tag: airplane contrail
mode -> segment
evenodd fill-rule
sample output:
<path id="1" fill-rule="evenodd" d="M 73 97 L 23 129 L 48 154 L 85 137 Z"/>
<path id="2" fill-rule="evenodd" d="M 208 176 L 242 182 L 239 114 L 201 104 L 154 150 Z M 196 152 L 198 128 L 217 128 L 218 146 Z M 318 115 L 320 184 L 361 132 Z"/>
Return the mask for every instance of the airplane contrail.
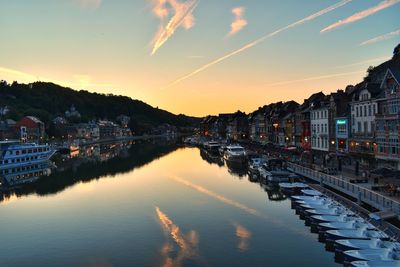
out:
<path id="1" fill-rule="evenodd" d="M 191 77 L 207 69 L 212 66 L 221 62 L 229 58 L 255 46 L 272 37 L 284 31 L 303 24 L 307 22 L 315 19 L 338 8 L 347 4 L 353 0 L 343 0 L 313 14 L 295 22 L 277 30 L 261 37 L 247 44 L 242 47 L 208 63 L 199 68 L 194 71 L 183 76 L 175 80 L 168 84 L 161 89 L 166 89 Z"/>
<path id="2" fill-rule="evenodd" d="M 175 32 L 178 27 L 182 26 L 187 29 L 191 28 L 194 24 L 194 18 L 192 13 L 197 6 L 200 0 L 190 0 L 184 3 L 180 3 L 175 0 L 164 1 L 159 2 L 154 11 L 155 14 L 161 18 L 162 18 L 170 13 L 164 7 L 160 7 L 168 2 L 173 8 L 175 13 L 174 15 L 165 26 L 163 26 L 157 34 L 154 43 L 151 55 L 154 55 L 157 51 Z"/>
<path id="3" fill-rule="evenodd" d="M 361 43 L 360 46 L 372 44 L 383 41 L 387 40 L 400 35 L 400 29 L 395 31 L 376 37 L 368 40 L 367 40 Z"/>
<path id="4" fill-rule="evenodd" d="M 284 85 L 294 83 L 309 81 L 318 80 L 324 79 L 337 77 L 350 75 L 355 74 L 365 73 L 364 69 L 363 71 L 357 71 L 341 73 L 338 73 L 323 75 L 311 77 L 300 79 L 278 82 L 265 85 L 267 86 L 271 86 L 271 87 L 280 85 Z"/>
<path id="5" fill-rule="evenodd" d="M 400 0 L 386 0 L 373 7 L 354 14 L 351 16 L 345 19 L 337 21 L 336 23 L 332 24 L 325 28 L 320 31 L 322 33 L 326 32 L 345 25 L 348 24 L 352 23 L 365 18 L 378 12 L 382 10 L 390 7 L 400 2 Z"/>

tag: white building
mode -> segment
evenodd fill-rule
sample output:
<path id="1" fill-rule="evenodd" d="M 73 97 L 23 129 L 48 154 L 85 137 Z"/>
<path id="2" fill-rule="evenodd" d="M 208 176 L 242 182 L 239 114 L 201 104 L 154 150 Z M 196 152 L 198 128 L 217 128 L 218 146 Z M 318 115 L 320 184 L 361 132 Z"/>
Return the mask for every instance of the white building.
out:
<path id="1" fill-rule="evenodd" d="M 311 128 L 311 149 L 314 150 L 324 151 L 328 152 L 329 150 L 329 106 L 322 106 L 311 110 L 310 114 Z"/>
<path id="2" fill-rule="evenodd" d="M 375 127 L 375 115 L 378 111 L 378 100 L 376 97 L 380 92 L 379 85 L 371 84 L 365 84 L 358 94 L 355 95 L 355 99 L 350 103 L 351 109 L 351 132 L 354 137 L 358 136 L 363 137 L 372 137 Z"/>

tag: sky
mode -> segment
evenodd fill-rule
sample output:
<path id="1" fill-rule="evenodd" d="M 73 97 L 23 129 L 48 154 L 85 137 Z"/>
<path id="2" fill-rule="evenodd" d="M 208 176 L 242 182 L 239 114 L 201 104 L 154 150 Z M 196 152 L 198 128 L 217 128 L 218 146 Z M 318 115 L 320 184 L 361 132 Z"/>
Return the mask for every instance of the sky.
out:
<path id="1" fill-rule="evenodd" d="M 400 0 L 306 0 L 302 1 L 282 0 L 114 0 L 0 0 L 0 79 L 25 83 L 37 81 L 49 81 L 73 88 L 108 94 L 125 95 L 172 112 L 198 116 L 239 111 L 251 112 L 261 106 L 272 102 L 294 100 L 300 103 L 314 92 L 328 93 L 360 82 L 365 75 L 367 67 L 377 65 L 392 57 L 393 48 L 400 42 Z"/>

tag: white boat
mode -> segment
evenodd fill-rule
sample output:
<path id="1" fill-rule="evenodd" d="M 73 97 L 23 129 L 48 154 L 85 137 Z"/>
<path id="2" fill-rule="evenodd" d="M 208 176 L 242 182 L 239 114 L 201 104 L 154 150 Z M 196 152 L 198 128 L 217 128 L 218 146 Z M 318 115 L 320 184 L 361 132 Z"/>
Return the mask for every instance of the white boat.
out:
<path id="1" fill-rule="evenodd" d="M 324 197 L 314 196 L 310 196 L 300 195 L 298 196 L 291 196 L 292 200 L 296 201 L 297 200 L 305 200 L 303 201 L 312 200 L 316 200 L 327 199 Z"/>
<path id="2" fill-rule="evenodd" d="M 324 232 L 330 230 L 340 230 L 338 229 L 345 230 L 354 230 L 362 228 L 364 229 L 371 230 L 376 230 L 376 227 L 371 224 L 366 222 L 362 220 L 352 220 L 354 221 L 340 222 L 335 222 L 319 223 L 318 226 L 319 231 Z"/>
<path id="3" fill-rule="evenodd" d="M 303 183 L 297 182 L 293 183 L 281 182 L 283 183 L 279 183 L 279 186 L 282 190 L 293 193 L 299 191 L 299 190 L 308 188 L 308 185 Z"/>
<path id="4" fill-rule="evenodd" d="M 42 175 L 47 175 L 51 164 L 49 161 L 50 158 L 55 152 L 48 144 L 40 145 L 33 143 L 22 143 L 18 141 L 0 141 L 0 173 L 1 183 L 7 186 L 13 186 L 32 182 L 38 179 Z"/>
<path id="5" fill-rule="evenodd" d="M 344 260 L 345 263 L 349 263 L 355 261 L 367 261 L 380 260 L 387 261 L 400 260 L 400 252 L 397 251 L 389 248 L 381 248 L 377 249 L 370 249 L 354 250 L 350 250 L 343 252 Z"/>
<path id="6" fill-rule="evenodd" d="M 238 145 L 230 145 L 229 147 L 228 145 L 224 154 L 224 159 L 229 162 L 234 163 L 242 163 L 242 164 L 246 162 L 246 152 L 244 148 L 242 146 Z"/>
<path id="7" fill-rule="evenodd" d="M 265 181 L 272 183 L 277 183 L 288 182 L 289 180 L 290 172 L 281 170 L 276 170 L 278 171 L 267 171 L 263 173 L 263 177 Z M 261 176 L 261 173 L 260 174 Z"/>
<path id="8" fill-rule="evenodd" d="M 248 162 L 248 169 L 251 174 L 259 175 L 259 169 L 262 165 L 264 162 L 265 161 L 261 158 L 250 158 Z"/>
<path id="9" fill-rule="evenodd" d="M 361 229 L 353 230 L 330 230 L 326 231 L 326 236 L 327 240 L 334 241 L 340 239 L 365 239 L 378 238 L 384 240 L 388 240 L 389 236 L 384 233 L 384 232 L 372 230 L 368 230 L 364 228 L 359 228 Z"/>
<path id="10" fill-rule="evenodd" d="M 312 223 L 315 224 L 321 223 L 324 222 L 343 222 L 352 221 L 356 218 L 360 218 L 357 216 L 356 216 L 352 213 L 347 213 L 349 214 L 331 215 L 314 215 L 310 218 Z"/>
<path id="11" fill-rule="evenodd" d="M 296 202 L 297 205 L 306 205 L 310 204 L 315 205 L 322 205 L 334 203 L 338 203 L 330 199 L 326 198 L 311 198 L 313 199 L 297 200 L 293 201 Z"/>
<path id="12" fill-rule="evenodd" d="M 355 261 L 351 262 L 350 266 L 353 267 L 400 267 L 400 261 L 398 260 L 374 260 L 370 261 Z"/>
<path id="13" fill-rule="evenodd" d="M 310 189 L 304 189 L 300 191 L 305 195 L 310 196 L 322 196 L 322 193 L 316 190 Z"/>
<path id="14" fill-rule="evenodd" d="M 338 216 L 349 212 L 346 208 L 340 207 L 334 207 L 336 208 L 320 209 L 311 209 L 305 210 L 304 214 L 305 214 L 307 218 L 309 218 L 312 223 L 313 221 L 312 216 L 317 215 L 334 215 Z"/>
<path id="15" fill-rule="evenodd" d="M 366 249 L 387 248 L 394 248 L 399 247 L 400 249 L 400 243 L 396 242 L 387 241 L 383 241 L 379 239 L 366 239 L 368 240 L 362 239 L 340 239 L 335 241 L 335 250 L 338 251 L 354 250 L 361 249 Z"/>

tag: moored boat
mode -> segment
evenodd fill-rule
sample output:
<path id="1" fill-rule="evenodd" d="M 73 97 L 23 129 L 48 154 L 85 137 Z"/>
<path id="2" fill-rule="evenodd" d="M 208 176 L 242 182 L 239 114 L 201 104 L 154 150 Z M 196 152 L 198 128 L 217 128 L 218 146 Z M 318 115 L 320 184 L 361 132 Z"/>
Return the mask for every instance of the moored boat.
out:
<path id="1" fill-rule="evenodd" d="M 385 261 L 400 260 L 400 252 L 397 251 L 389 248 L 379 248 L 377 249 L 370 249 L 354 250 L 350 250 L 343 252 L 344 260 L 345 265 L 354 261 L 367 261 L 380 260 Z"/>
<path id="2" fill-rule="evenodd" d="M 22 143 L 18 141 L 0 141 L 0 176 L 2 185 L 9 186 L 14 186 L 33 182 L 43 175 L 48 175 L 51 165 L 50 158 L 55 152 L 48 144 L 40 145 L 33 143 Z"/>
<path id="3" fill-rule="evenodd" d="M 326 231 L 326 240 L 334 242 L 335 240 L 342 239 L 365 239 L 378 238 L 384 240 L 388 240 L 389 236 L 383 232 L 379 231 L 372 230 L 368 230 L 364 228 L 359 228 L 361 229 L 353 230 L 330 230 Z"/>
<path id="4" fill-rule="evenodd" d="M 224 154 L 224 158 L 227 162 L 234 163 L 244 164 L 246 161 L 246 152 L 244 148 L 242 146 L 238 145 L 230 145 L 229 147 L 228 145 Z"/>
<path id="5" fill-rule="evenodd" d="M 371 261 L 354 261 L 350 263 L 350 266 L 353 267 L 400 267 L 400 260 L 373 260 Z"/>
<path id="6" fill-rule="evenodd" d="M 390 248 L 399 247 L 400 249 L 400 243 L 397 242 L 385 241 L 375 238 L 371 238 L 373 239 L 342 239 L 336 240 L 334 245 L 335 247 L 336 252 L 340 252 L 348 250 L 367 249 L 386 248 Z"/>

